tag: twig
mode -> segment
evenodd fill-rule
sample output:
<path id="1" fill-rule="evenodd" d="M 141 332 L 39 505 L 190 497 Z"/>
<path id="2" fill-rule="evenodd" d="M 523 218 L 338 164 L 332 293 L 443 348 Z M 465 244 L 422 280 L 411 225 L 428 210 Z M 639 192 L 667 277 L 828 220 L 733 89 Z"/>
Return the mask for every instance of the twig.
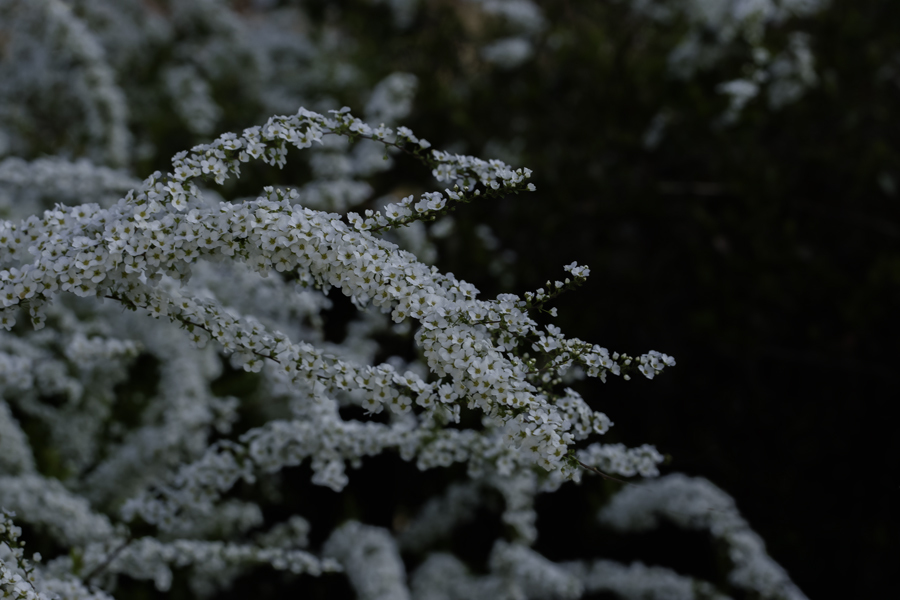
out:
<path id="1" fill-rule="evenodd" d="M 628 485 L 635 485 L 633 483 L 616 478 L 603 472 L 599 470 L 594 467 L 587 465 L 579 460 L 575 459 L 578 464 L 585 469 L 593 472 L 599 475 L 605 479 L 614 481 Z"/>
<path id="2" fill-rule="evenodd" d="M 83 582 L 87 583 L 110 565 L 115 558 L 130 544 L 133 538 L 129 535 L 123 543 L 110 553 L 104 562 L 100 564 L 84 577 Z"/>

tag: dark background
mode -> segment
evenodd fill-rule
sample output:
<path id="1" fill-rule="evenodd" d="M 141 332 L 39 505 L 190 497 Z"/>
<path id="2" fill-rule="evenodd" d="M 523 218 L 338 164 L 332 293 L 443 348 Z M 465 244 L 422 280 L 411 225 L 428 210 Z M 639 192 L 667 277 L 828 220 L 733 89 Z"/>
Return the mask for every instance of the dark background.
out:
<path id="1" fill-rule="evenodd" d="M 684 24 L 661 27 L 635 17 L 618 2 L 540 2 L 549 24 L 532 61 L 510 72 L 465 59 L 478 34 L 465 27 L 454 2 L 429 2 L 408 34 L 384 36 L 371 66 L 415 72 L 420 82 L 411 127 L 438 147 L 462 144 L 476 156 L 489 139 L 518 140 L 522 164 L 533 169 L 538 192 L 459 210 L 460 235 L 445 244 L 440 265 L 479 286 L 486 296 L 505 291 L 522 292 L 563 276 L 561 266 L 575 260 L 592 268 L 587 286 L 560 299 L 558 323 L 566 333 L 630 354 L 655 349 L 675 356 L 679 364 L 654 381 L 587 382 L 580 390 L 617 423 L 608 438 L 634 445 L 649 442 L 674 458 L 667 469 L 706 477 L 728 492 L 776 559 L 810 598 L 880 596 L 900 562 L 897 511 L 900 494 L 897 433 L 890 407 L 896 402 L 900 217 L 893 181 L 900 177 L 900 5 L 894 1 L 837 1 L 815 18 L 794 20 L 767 32 L 767 43 L 776 50 L 791 29 L 810 32 L 819 82 L 797 102 L 775 111 L 760 99 L 750 102 L 735 126 L 714 126 L 728 102 L 714 87 L 738 74 L 747 48 L 686 82 L 668 76 L 665 56 L 684 31 Z M 578 493 L 564 490 L 541 501 L 539 549 L 554 558 L 607 554 L 682 567 L 684 548 L 697 548 L 692 571 L 704 574 L 712 561 L 682 533 L 645 540 L 643 555 L 607 538 L 603 543 L 580 534 Z M 484 268 L 486 260 L 465 223 L 489 223 L 505 247 L 516 251 L 514 290 L 502 289 Z M 650 121 L 663 105 L 671 111 L 671 124 L 657 148 L 647 150 L 641 140 Z M 372 23 L 361 6 L 348 3 L 342 22 Z M 548 41 L 562 32 L 570 42 L 559 46 Z"/>

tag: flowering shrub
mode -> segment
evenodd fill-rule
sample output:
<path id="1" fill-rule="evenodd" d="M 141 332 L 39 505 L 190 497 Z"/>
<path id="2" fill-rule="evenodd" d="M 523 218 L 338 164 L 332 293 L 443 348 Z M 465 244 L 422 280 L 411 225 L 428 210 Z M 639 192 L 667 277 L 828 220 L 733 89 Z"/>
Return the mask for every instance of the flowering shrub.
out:
<path id="1" fill-rule="evenodd" d="M 0 2 L 0 14 L 24 23 L 4 54 L 4 66 L 38 90 L 51 84 L 18 64 L 35 59 L 51 74 L 66 62 L 47 45 L 60 44 L 80 70 L 67 81 L 89 118 L 71 129 L 53 157 L 36 158 L 46 143 L 27 133 L 59 99 L 23 112 L 4 96 L 6 159 L 0 163 L 0 299 L 0 563 L 0 589 L 6 599 L 128 598 L 134 588 L 123 581 L 150 581 L 158 592 L 186 589 L 203 598 L 226 592 L 255 565 L 295 575 L 342 574 L 359 598 L 574 598 L 606 590 L 624 597 L 724 597 L 715 585 L 665 569 L 598 559 L 553 563 L 534 549 L 538 534 L 535 498 L 591 476 L 656 478 L 664 457 L 650 444 L 634 448 L 599 441 L 613 422 L 574 389 L 579 379 L 659 375 L 676 361 L 656 350 L 634 356 L 568 336 L 544 320 L 555 315 L 554 298 L 583 284 L 590 270 L 573 262 L 542 289 L 485 299 L 474 286 L 422 260 L 433 253 L 423 223 L 453 229 L 448 214 L 465 204 L 534 191 L 531 169 L 436 149 L 397 122 L 409 113 L 416 78 L 397 72 L 376 83 L 365 105 L 370 124 L 345 109 L 318 111 L 303 109 L 175 154 L 168 172 L 155 171 L 141 182 L 113 168 L 129 164 L 132 134 L 127 127 L 127 97 L 136 91 L 119 89 L 96 36 L 113 35 L 115 27 L 89 29 L 84 21 L 133 20 L 145 7 L 137 1 L 117 13 L 110 2 Z M 149 48 L 181 29 L 190 37 L 200 14 L 216 34 L 193 47 L 203 61 L 158 66 L 162 87 L 192 136 L 210 133 L 227 112 L 213 101 L 213 88 L 229 76 L 229 61 L 247 58 L 240 77 L 280 86 L 260 103 L 267 108 L 308 92 L 321 105 L 323 81 L 279 79 L 272 39 L 262 50 L 238 43 L 250 35 L 241 21 L 212 1 L 173 3 L 169 22 L 158 15 L 146 37 L 119 42 Z M 625 487 L 599 515 L 613 529 L 640 530 L 664 517 L 686 527 L 706 529 L 727 548 L 731 586 L 769 598 L 803 598 L 722 492 L 705 481 L 675 475 Z M 311 483 L 342 493 L 369 456 L 394 454 L 425 472 L 462 466 L 460 478 L 414 509 L 416 514 L 393 530 L 349 518 L 313 544 L 316 514 L 298 514 L 285 499 L 286 471 L 307 464 Z M 440 543 L 496 497 L 506 532 L 495 540 L 482 575 Z M 435 190 L 384 199 L 361 213 L 351 211 L 372 196 L 374 177 L 402 161 L 418 163 L 439 184 Z M 247 198 L 236 192 L 243 170 L 297 165 L 309 170 L 309 180 L 295 187 L 272 181 Z M 513 69 L 531 54 L 526 36 L 486 45 L 485 59 Z M 530 3 L 482 2 L 485 12 L 504 15 L 532 34 L 544 25 Z M 342 294 L 357 310 L 339 341 L 329 334 L 326 321 Z M 29 535 L 46 547 L 45 558 L 23 549 Z M 385 356 L 386 339 L 409 350 Z M 328 40 L 307 53 L 326 54 Z"/>

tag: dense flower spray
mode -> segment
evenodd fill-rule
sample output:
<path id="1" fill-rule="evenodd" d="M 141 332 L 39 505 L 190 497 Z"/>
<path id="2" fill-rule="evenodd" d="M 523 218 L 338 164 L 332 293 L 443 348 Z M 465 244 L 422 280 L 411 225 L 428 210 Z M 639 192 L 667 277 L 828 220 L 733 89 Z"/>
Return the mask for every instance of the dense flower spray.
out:
<path id="1" fill-rule="evenodd" d="M 604 590 L 626 597 L 723 597 L 713 585 L 661 568 L 592 558 L 555 564 L 533 549 L 538 536 L 535 497 L 590 476 L 656 478 L 664 457 L 650 444 L 634 448 L 600 441 L 613 422 L 573 388 L 583 377 L 655 377 L 676 361 L 656 350 L 633 356 L 565 335 L 558 326 L 539 324 L 537 314 L 555 316 L 554 298 L 583 284 L 591 271 L 573 262 L 540 290 L 485 299 L 473 285 L 431 265 L 424 223 L 453 229 L 448 215 L 463 204 L 534 191 L 531 169 L 436 149 L 397 122 L 409 113 L 416 78 L 397 72 L 378 82 L 365 105 L 370 124 L 346 109 L 317 111 L 304 109 L 175 154 L 170 168 L 139 181 L 115 168 L 131 160 L 125 98 L 98 43 L 66 1 L 46 0 L 28 5 L 4 0 L 0 12 L 28 24 L 10 46 L 25 61 L 46 38 L 66 49 L 81 70 L 73 91 L 93 117 L 66 143 L 87 145 L 89 159 L 7 157 L 0 170 L 0 475 L 0 594 L 20 600 L 129 598 L 117 588 L 121 578 L 151 581 L 159 592 L 172 590 L 175 570 L 186 570 L 192 593 L 212 598 L 257 564 L 295 575 L 343 573 L 359 598 L 574 598 Z M 273 521 L 241 488 L 256 486 L 268 504 L 282 507 L 277 476 L 291 466 L 310 465 L 312 483 L 342 492 L 365 457 L 394 453 L 424 471 L 463 465 L 465 476 L 425 502 L 402 528 L 393 531 L 350 519 L 330 532 L 323 544 L 310 543 L 311 513 Z M 244 77 L 277 89 L 260 101 L 267 109 L 316 90 L 316 77 L 292 87 L 270 56 L 283 51 L 325 59 L 329 43 L 256 48 L 241 21 L 211 1 L 173 3 L 172 29 L 117 43 L 150 46 L 201 19 L 215 35 L 196 44 L 198 61 L 166 65 L 159 77 L 192 135 L 212 133 L 223 114 L 210 92 L 232 60 L 245 61 Z M 772 598 L 803 598 L 722 492 L 705 481 L 673 476 L 627 486 L 599 516 L 612 529 L 640 530 L 665 517 L 688 527 L 708 529 L 729 548 L 733 586 Z M 496 540 L 482 575 L 437 544 L 494 496 L 502 499 L 501 517 L 509 532 Z M 484 47 L 485 60 L 512 69 L 531 55 L 529 38 L 545 26 L 539 10 L 528 1 L 472 3 L 515 24 L 518 34 Z M 351 212 L 373 193 L 367 178 L 391 168 L 401 155 L 429 170 L 437 184 L 435 190 L 384 199 L 374 208 Z M 244 166 L 284 167 L 297 161 L 310 171 L 303 186 L 268 185 L 251 197 L 228 197 Z M 215 386 L 224 373 L 255 373 L 260 412 L 249 423 L 239 393 Z M 322 324 L 338 290 L 358 309 L 341 342 L 330 341 Z M 413 338 L 414 357 L 377 359 L 383 337 Z M 117 13 L 104 2 L 76 2 L 86 19 L 105 13 L 127 21 L 140 12 L 139 2 Z M 25 552 L 20 523 L 52 541 L 52 555 Z M 33 155 L 32 141 L 14 132 L 1 140 L 13 154 Z M 392 3 L 400 17 L 415 3 Z M 408 555 L 420 559 L 408 574 Z"/>
<path id="2" fill-rule="evenodd" d="M 279 118 L 175 156 L 172 173 L 155 173 L 109 208 L 88 204 L 56 208 L 20 221 L 0 223 L 0 242 L 8 266 L 1 271 L 4 328 L 13 330 L 20 311 L 26 308 L 34 329 L 43 330 L 60 294 L 112 301 L 149 319 L 172 322 L 199 351 L 213 341 L 237 368 L 264 373 L 272 388 L 285 398 L 292 414 L 194 451 L 194 458 L 182 464 L 156 465 L 125 494 L 106 489 L 111 480 L 90 475 L 126 470 L 123 456 L 146 463 L 155 443 L 138 428 L 87 477 L 86 496 L 109 500 L 118 495 L 118 524 L 92 509 L 87 499 L 36 472 L 26 441 L 4 403 L 4 449 L 13 474 L 2 478 L 1 502 L 23 512 L 25 519 L 56 526 L 62 541 L 80 548 L 77 562 L 62 556 L 50 563 L 47 582 L 82 576 L 89 585 L 94 571 L 153 579 L 160 590 L 170 586 L 170 564 L 195 565 L 201 574 L 197 589 L 210 585 L 209 560 L 227 571 L 228 565 L 261 562 L 294 572 L 318 573 L 345 568 L 363 597 L 374 575 L 362 568 L 402 575 L 395 540 L 385 532 L 372 531 L 376 560 L 343 548 L 341 539 L 361 536 L 337 530 L 322 559 L 302 549 L 199 540 L 196 535 L 225 517 L 258 524 L 252 506 L 224 503 L 221 496 L 241 480 L 251 483 L 260 475 L 310 460 L 314 483 L 340 491 L 347 483 L 346 463 L 357 464 L 365 456 L 393 450 L 423 470 L 465 462 L 471 479 L 497 488 L 507 500 L 503 519 L 516 530 L 516 545 L 500 544 L 495 550 L 499 572 L 534 560 L 551 574 L 556 568 L 540 558 L 514 558 L 536 539 L 532 498 L 540 491 L 551 491 L 589 468 L 620 475 L 656 476 L 662 457 L 651 445 L 633 449 L 595 442 L 576 450 L 575 443 L 604 433 L 612 423 L 571 388 L 556 392 L 569 368 L 577 367 L 590 378 L 639 373 L 652 379 L 675 360 L 654 350 L 636 358 L 568 337 L 552 324 L 542 328 L 528 314 L 585 280 L 588 268 L 567 264 L 568 277 L 522 297 L 509 294 L 483 301 L 474 286 L 426 265 L 377 234 L 417 221 L 437 219 L 461 203 L 534 189 L 529 170 L 430 149 L 430 144 L 405 128 L 371 127 L 343 109 L 324 116 L 302 108 L 297 115 Z M 252 159 L 283 166 L 289 144 L 304 149 L 332 134 L 377 141 L 393 151 L 405 152 L 431 168 L 435 179 L 451 187 L 345 218 L 296 204 L 297 190 L 267 187 L 258 198 L 240 203 L 208 199 L 198 182 L 222 184 Z M 267 326 L 257 318 L 231 309 L 207 287 L 199 288 L 191 281 L 195 267 L 235 263 L 259 276 L 277 278 L 282 289 L 291 275 L 300 291 L 338 288 L 361 309 L 372 305 L 397 323 L 418 322 L 415 339 L 431 377 L 388 364 L 367 365 Z M 122 377 L 99 360 L 121 361 L 137 351 L 132 342 L 84 337 L 67 341 L 71 362 Z M 236 418 L 236 402 L 200 395 L 201 422 L 225 431 Z M 539 579 L 569 598 L 581 593 L 577 570 Z M 340 406 L 358 404 L 369 414 L 391 411 L 388 423 L 341 418 Z M 482 412 L 480 429 L 450 428 L 464 409 Z M 165 536 L 133 539 L 127 525 L 138 517 Z M 37 336 L 22 342 L 28 351 L 4 355 L 10 374 L 16 361 L 37 353 Z M 85 455 L 97 455 L 96 440 L 73 440 Z M 25 374 L 41 370 L 29 366 L 17 386 L 42 388 Z M 39 515 L 32 500 L 61 506 Z M 99 433 L 98 423 L 86 423 L 88 432 Z M 100 408 L 83 418 L 106 416 Z M 423 522 L 411 531 L 429 531 Z M 61 509 L 73 514 L 61 521 Z"/>

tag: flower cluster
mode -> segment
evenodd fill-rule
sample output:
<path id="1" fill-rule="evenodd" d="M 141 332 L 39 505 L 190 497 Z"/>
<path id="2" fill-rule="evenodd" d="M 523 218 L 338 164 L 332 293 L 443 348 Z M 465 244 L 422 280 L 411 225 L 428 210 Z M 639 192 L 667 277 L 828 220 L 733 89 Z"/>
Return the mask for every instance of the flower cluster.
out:
<path id="1" fill-rule="evenodd" d="M 33 261 L 0 271 L 6 328 L 14 326 L 13 308 L 28 303 L 35 328 L 44 325 L 42 306 L 60 291 L 116 299 L 131 308 L 145 308 L 153 317 L 172 319 L 190 332 L 192 341 L 202 346 L 211 338 L 232 354 L 232 362 L 250 371 L 261 371 L 266 359 L 277 363 L 294 382 L 319 382 L 327 392 L 360 390 L 364 406 L 376 413 L 385 405 L 402 414 L 415 403 L 425 409 L 430 419 L 449 413 L 451 420 L 462 405 L 504 419 L 508 436 L 549 470 L 562 465 L 568 444 L 577 438 L 540 386 L 576 360 L 589 366 L 588 375 L 602 377 L 631 365 L 631 358 L 566 339 L 552 326 L 543 334 L 524 309 L 527 303 L 510 296 L 492 302 L 476 300 L 473 286 L 418 263 L 412 256 L 337 217 L 292 204 L 297 192 L 267 188 L 263 197 L 237 205 L 226 202 L 207 207 L 194 180 L 207 176 L 220 184 L 254 156 L 272 164 L 283 164 L 287 142 L 304 149 L 328 133 L 367 137 L 407 150 L 399 139 L 418 147 L 410 152 L 428 164 L 452 165 L 452 175 L 467 188 L 477 182 L 489 190 L 519 191 L 530 171 L 511 169 L 499 161 L 490 162 L 438 152 L 420 156 L 423 143 L 410 132 L 371 127 L 341 109 L 331 119 L 303 109 L 295 117 L 275 117 L 262 127 L 247 129 L 241 137 L 226 134 L 215 142 L 175 156 L 173 175 L 154 173 L 143 186 L 108 210 L 89 205 L 71 209 L 60 207 L 17 224 L 5 223 L 0 228 L 0 245 L 12 256 L 32 255 Z M 422 324 L 416 337 L 431 370 L 446 381 L 441 387 L 393 372 L 385 365 L 364 372 L 264 327 L 252 317 L 234 317 L 214 300 L 193 297 L 187 290 L 157 284 L 165 276 L 185 282 L 193 264 L 200 260 L 240 260 L 265 276 L 270 270 L 287 273 L 302 272 L 319 288 L 337 287 L 359 305 L 373 304 L 399 322 L 411 317 Z M 538 380 L 536 364 L 523 362 L 514 351 L 529 335 L 538 338 L 532 347 L 548 355 L 550 366 Z M 651 378 L 670 358 L 657 354 L 640 357 L 641 372 Z M 577 422 L 602 434 L 609 422 L 602 414 L 586 412 Z M 426 192 L 420 219 L 444 207 Z"/>
<path id="2" fill-rule="evenodd" d="M 207 598 L 234 591 L 239 578 L 262 566 L 284 578 L 345 578 L 359 598 L 424 599 L 575 598 L 600 591 L 624 596 L 717 597 L 717 587 L 661 568 L 594 558 L 557 564 L 537 552 L 539 497 L 598 473 L 604 477 L 657 477 L 664 457 L 653 447 L 601 442 L 613 422 L 576 383 L 582 378 L 654 378 L 676 362 L 659 351 L 632 355 L 564 335 L 548 318 L 556 317 L 555 298 L 584 284 L 591 270 L 574 262 L 538 290 L 486 299 L 475 286 L 437 268 L 438 238 L 449 240 L 463 205 L 536 190 L 530 168 L 511 167 L 525 143 L 488 142 L 483 159 L 468 155 L 462 142 L 442 151 L 400 124 L 411 112 L 419 79 L 410 73 L 359 69 L 347 49 L 354 46 L 328 9 L 321 33 L 309 25 L 317 18 L 296 3 L 108 0 L 0 0 L 0 510 L 0 598 L 46 600 L 128 600 L 130 591 L 148 581 L 159 591 Z M 709 530 L 728 548 L 733 586 L 771 597 L 802 598 L 720 491 L 668 477 L 656 488 L 628 485 L 601 514 L 612 528 L 653 526 L 659 516 Z M 453 6 L 472 41 L 461 54 L 478 72 L 510 71 L 569 42 L 531 0 L 473 0 Z M 358 501 L 353 469 L 369 469 L 375 457 L 401 460 L 443 482 L 441 491 L 395 511 L 392 529 L 374 526 L 350 509 L 332 524 L 294 499 L 296 477 Z M 704 24 L 718 32 L 717 47 L 753 33 L 758 23 L 778 25 L 799 1 L 722 3 L 725 11 L 689 0 L 678 5 L 689 17 L 682 58 L 718 60 L 724 53 L 691 53 L 691 41 Z M 721 90 L 747 102 L 767 83 L 770 94 L 789 101 L 816 80 L 806 38 L 798 32 L 781 55 L 754 54 L 756 71 Z M 484 546 L 486 561 L 474 566 L 447 552 L 461 526 L 487 513 L 496 517 L 504 533 Z M 490 272 L 507 288 L 511 256 L 485 223 L 474 234 L 490 256 Z M 194 147 L 175 155 L 170 169 L 137 180 L 171 143 L 158 132 L 177 129 Z M 423 187 L 386 186 L 392 166 L 418 162 L 434 180 Z M 397 28 L 409 28 L 418 10 L 433 10 L 417 0 L 389 0 Z M 265 123 L 210 140 L 221 122 Z M 334 97 L 365 108 L 359 117 L 335 106 Z M 277 187 L 266 176 L 290 163 L 292 169 Z M 45 555 L 24 553 L 24 538 L 36 539 Z M 652 1 L 634 4 L 665 21 Z"/>
<path id="3" fill-rule="evenodd" d="M 24 543 L 19 540 L 21 533 L 21 528 L 15 525 L 12 520 L 15 514 L 5 509 L 0 509 L 0 590 L 3 594 L 3 598 L 14 598 L 18 600 L 35 600 L 40 598 L 34 586 L 33 567 L 28 560 L 24 558 Z M 40 554 L 33 557 L 35 561 L 40 561 Z"/>
<path id="4" fill-rule="evenodd" d="M 828 0 L 724 0 L 716 3 L 703 0 L 677 0 L 670 2 L 655 0 L 635 0 L 631 2 L 633 12 L 669 28 L 673 22 L 686 21 L 687 30 L 668 56 L 669 70 L 673 76 L 685 80 L 728 59 L 738 58 L 742 67 L 740 76 L 718 84 L 715 91 L 728 97 L 730 106 L 717 118 L 720 124 L 729 125 L 738 121 L 746 105 L 765 93 L 769 108 L 776 110 L 796 101 L 819 81 L 812 51 L 812 37 L 791 23 L 786 44 L 772 42 L 772 33 L 791 21 L 815 16 L 829 5 Z M 664 108 L 653 119 L 645 135 L 645 144 L 650 147 L 656 146 L 672 114 Z"/>
<path id="5" fill-rule="evenodd" d="M 734 565 L 728 578 L 736 587 L 757 592 L 766 597 L 800 600 L 806 597 L 790 580 L 785 571 L 766 554 L 763 542 L 737 510 L 733 499 L 707 480 L 700 478 L 690 478 L 681 474 L 673 474 L 663 478 L 634 485 L 620 493 L 600 514 L 600 520 L 619 531 L 642 531 L 654 528 L 663 518 L 685 528 L 704 530 L 726 545 L 728 560 Z"/>
<path id="6" fill-rule="evenodd" d="M 664 457 L 650 445 L 632 449 L 588 440 L 607 431 L 613 422 L 569 386 L 575 373 L 601 379 L 640 373 L 650 380 L 676 362 L 655 350 L 635 357 L 578 340 L 532 318 L 560 294 L 584 283 L 590 269 L 573 263 L 565 267 L 569 277 L 533 292 L 481 300 L 475 286 L 428 265 L 386 238 L 394 229 L 440 217 L 461 203 L 531 190 L 531 170 L 437 150 L 405 128 L 373 127 L 344 109 L 324 115 L 305 109 L 175 155 L 172 173 L 156 172 L 115 203 L 55 206 L 38 215 L 0 222 L 0 317 L 8 330 L 0 339 L 0 503 L 72 550 L 38 570 L 32 593 L 95 599 L 86 583 L 112 590 L 119 574 L 169 589 L 173 568 L 190 567 L 192 591 L 204 597 L 224 589 L 249 565 L 266 564 L 277 570 L 315 575 L 343 570 L 360 597 L 410 597 L 401 549 L 425 553 L 496 492 L 503 501 L 502 519 L 514 541 L 498 540 L 490 559 L 491 574 L 440 587 L 442 578 L 460 569 L 456 559 L 434 552 L 409 579 L 418 598 L 446 588 L 448 597 L 521 596 L 526 588 L 559 597 L 580 597 L 592 574 L 553 564 L 530 548 L 537 538 L 535 499 L 592 469 L 624 476 L 655 476 Z M 309 522 L 298 517 L 246 538 L 266 521 L 256 503 L 223 497 L 242 485 L 261 485 L 287 468 L 309 462 L 313 483 L 342 491 L 351 479 L 345 470 L 389 451 L 425 470 L 465 463 L 470 482 L 429 503 L 398 538 L 385 530 L 351 522 L 334 531 L 319 555 L 306 549 Z M 229 201 L 207 188 L 240 176 L 241 166 L 254 160 L 283 167 L 289 148 L 340 147 L 335 138 L 408 154 L 453 188 L 426 192 L 357 216 L 307 207 L 314 189 L 265 187 L 257 198 Z M 258 375 L 269 412 L 262 423 L 228 435 L 239 418 L 239 399 L 212 393 L 211 383 L 223 373 L 220 352 L 234 368 Z M 116 398 L 142 352 L 158 361 L 157 392 L 135 390 L 132 402 L 143 407 L 137 424 L 115 423 Z M 63 451 L 59 478 L 43 476 L 17 418 L 40 421 Z M 350 298 L 363 314 L 340 344 L 325 340 L 320 314 L 332 304 L 323 294 L 333 289 Z M 376 361 L 372 338 L 392 325 L 397 332 L 414 323 L 417 360 Z M 135 536 L 135 524 L 156 527 L 159 537 Z M 34 332 L 16 324 L 27 309 Z M 93 310 L 102 326 L 77 317 Z M 346 418 L 346 408 L 360 409 L 364 417 Z M 332 174 L 324 159 L 309 163 Z M 45 403 L 44 399 L 63 397 L 62 407 Z M 75 473 L 71 487 L 60 483 L 67 473 Z M 13 573 L 6 580 L 24 591 Z M 480 426 L 464 426 L 475 416 Z"/>

